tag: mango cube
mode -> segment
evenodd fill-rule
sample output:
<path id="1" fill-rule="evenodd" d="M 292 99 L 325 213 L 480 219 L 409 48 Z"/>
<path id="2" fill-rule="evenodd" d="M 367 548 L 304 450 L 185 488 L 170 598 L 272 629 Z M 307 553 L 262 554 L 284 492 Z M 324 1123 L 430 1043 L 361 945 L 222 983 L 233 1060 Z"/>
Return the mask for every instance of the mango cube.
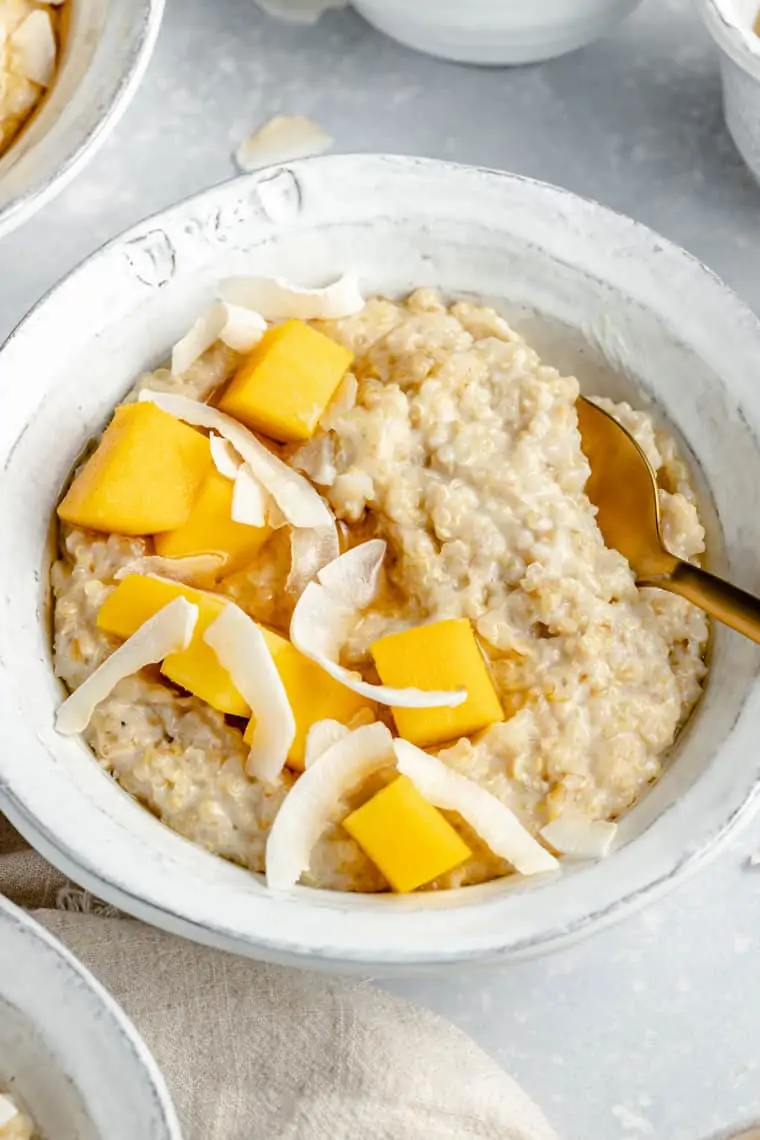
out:
<path id="1" fill-rule="evenodd" d="M 396 892 L 410 892 L 448 872 L 473 854 L 463 839 L 439 811 L 424 798 L 406 776 L 400 776 L 343 820 L 343 826 L 380 870 Z"/>
<path id="2" fill-rule="evenodd" d="M 224 559 L 223 568 L 226 573 L 232 573 L 251 562 L 272 531 L 269 527 L 254 527 L 234 522 L 231 516 L 233 492 L 233 482 L 223 476 L 212 466 L 202 482 L 188 519 L 180 527 L 155 536 L 155 547 L 158 554 L 170 559 L 203 554 L 218 554 Z"/>
<path id="3" fill-rule="evenodd" d="M 465 619 L 452 619 L 410 629 L 381 638 L 370 647 L 381 681 L 388 686 L 440 690 L 467 689 L 468 699 L 458 706 L 430 709 L 393 708 L 392 712 L 399 735 L 422 748 L 432 747 L 460 737 L 470 735 L 504 719 L 503 712 L 486 664 L 469 621 Z"/>
<path id="4" fill-rule="evenodd" d="M 248 717 L 251 710 L 233 683 L 229 674 L 219 663 L 215 653 L 202 639 L 206 629 L 221 613 L 228 600 L 224 597 L 180 584 L 136 574 L 125 578 L 108 597 L 98 613 L 98 627 L 121 638 L 128 638 L 147 620 L 177 596 L 199 606 L 199 616 L 192 642 L 186 650 L 171 655 L 162 662 L 161 671 L 169 679 L 223 713 Z M 373 707 L 371 703 L 337 683 L 315 664 L 300 654 L 289 641 L 262 626 L 263 633 L 289 698 L 296 722 L 296 735 L 288 757 L 289 766 L 303 770 L 306 735 L 311 724 L 320 719 L 331 718 L 347 723 L 360 709 Z M 250 744 L 254 723 L 251 719 L 244 739 Z"/>
<path id="5" fill-rule="evenodd" d="M 223 713 L 240 716 L 249 716 L 250 708 L 234 685 L 228 672 L 221 667 L 213 650 L 203 640 L 204 631 L 219 616 L 227 603 L 224 598 L 174 582 L 134 574 L 125 577 L 108 597 L 98 613 L 97 624 L 104 631 L 126 639 L 154 614 L 178 596 L 199 607 L 199 615 L 192 641 L 186 650 L 172 654 L 163 661 L 161 671 L 169 679 Z"/>
<path id="6" fill-rule="evenodd" d="M 200 485 L 212 462 L 208 441 L 202 434 L 146 401 L 118 407 L 96 450 L 76 477 L 58 508 L 58 515 L 65 522 L 99 531 L 133 536 L 148 535 L 177 528 L 187 521 Z"/>
<path id="7" fill-rule="evenodd" d="M 278 441 L 305 441 L 313 435 L 319 419 L 353 359 L 351 352 L 302 321 L 290 320 L 268 330 L 241 366 L 219 402 L 220 409 L 251 428 Z"/>
<path id="8" fill-rule="evenodd" d="M 330 718 L 346 724 L 361 710 L 375 708 L 372 703 L 338 683 L 313 662 L 304 656 L 286 639 L 271 631 L 264 629 L 264 635 L 287 694 L 296 723 L 296 734 L 288 756 L 288 767 L 303 771 L 305 767 L 305 742 L 309 728 L 317 721 Z M 251 744 L 255 721 L 252 717 L 244 737 L 246 742 Z"/>

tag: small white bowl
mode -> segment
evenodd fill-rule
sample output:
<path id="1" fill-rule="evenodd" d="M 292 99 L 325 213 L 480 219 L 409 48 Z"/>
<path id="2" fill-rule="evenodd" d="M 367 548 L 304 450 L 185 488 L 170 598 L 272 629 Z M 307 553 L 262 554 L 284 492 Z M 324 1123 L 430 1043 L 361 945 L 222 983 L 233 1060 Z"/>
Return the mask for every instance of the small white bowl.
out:
<path id="1" fill-rule="evenodd" d="M 715 631 L 709 683 L 662 779 L 622 822 L 615 851 L 604 862 L 570 865 L 561 876 L 538 882 L 503 879 L 481 888 L 409 896 L 361 896 L 299 888 L 290 896 L 273 896 L 256 876 L 211 855 L 167 829 L 105 774 L 79 739 L 57 736 L 52 723 L 62 692 L 52 673 L 48 613 L 51 520 L 60 490 L 83 447 L 141 371 L 159 362 L 213 296 L 219 277 L 253 269 L 318 285 L 351 268 L 359 272 L 365 293 L 402 294 L 418 285 L 438 285 L 449 293 L 491 299 L 512 316 L 549 362 L 580 375 L 586 389 L 653 405 L 695 456 L 713 566 L 760 593 L 758 488 L 760 484 L 760 324 L 729 290 L 697 261 L 641 225 L 558 189 L 517 176 L 410 158 L 338 156 L 300 162 L 216 187 L 137 226 L 88 259 L 42 301 L 0 351 L 0 807 L 40 851 L 70 876 L 128 912 L 185 936 L 252 956 L 317 967 L 379 973 L 421 966 L 468 964 L 540 953 L 602 927 L 654 898 L 704 861 L 757 801 L 760 784 L 758 648 L 721 627 Z"/>
<path id="2" fill-rule="evenodd" d="M 760 0 L 702 0 L 701 6 L 706 25 L 719 49 L 723 95 L 724 114 L 727 126 L 741 155 L 755 177 L 760 181 L 760 39 L 751 29 L 760 9 Z"/>
<path id="3" fill-rule="evenodd" d="M 71 18 L 64 53 L 55 82 L 40 111 L 0 160 L 0 237 L 18 226 L 64 188 L 80 169 L 91 159 L 113 129 L 138 86 L 151 55 L 159 29 L 165 0 L 97 0 L 72 0 Z"/>
<path id="4" fill-rule="evenodd" d="M 641 0 L 533 0 L 430 0 L 353 0 L 354 7 L 372 24 L 401 43 L 424 53 L 460 62 L 491 65 L 511 65 L 531 63 L 564 55 L 601 37 L 637 7 Z"/>
<path id="5" fill-rule="evenodd" d="M 181 1140 L 180 1127 L 161 1074 L 142 1039 L 116 1003 L 84 967 L 40 925 L 0 896 L 0 1090 L 16 1096 L 33 1118 L 42 1137 L 53 1140 Z"/>

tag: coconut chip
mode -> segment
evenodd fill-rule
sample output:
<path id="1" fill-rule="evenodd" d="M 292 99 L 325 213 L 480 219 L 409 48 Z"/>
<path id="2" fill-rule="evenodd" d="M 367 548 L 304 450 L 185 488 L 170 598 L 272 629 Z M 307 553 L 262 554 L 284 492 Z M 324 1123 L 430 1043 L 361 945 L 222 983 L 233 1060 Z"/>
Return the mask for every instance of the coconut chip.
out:
<path id="1" fill-rule="evenodd" d="M 225 322 L 225 313 L 223 305 L 213 305 L 207 312 L 196 319 L 188 331 L 173 347 L 171 359 L 171 371 L 174 376 L 183 375 L 218 339 Z"/>
<path id="2" fill-rule="evenodd" d="M 217 340 L 221 340 L 231 348 L 241 353 L 250 352 L 259 341 L 267 327 L 266 321 L 250 308 L 219 302 L 213 305 L 195 321 L 188 331 L 173 348 L 171 360 L 171 371 L 174 376 L 183 375 Z"/>
<path id="3" fill-rule="evenodd" d="M 457 812 L 478 835 L 494 854 L 508 861 L 522 875 L 530 875 L 555 870 L 559 863 L 522 825 L 515 814 L 495 796 L 476 782 L 453 770 L 437 757 L 428 754 L 407 741 L 396 739 L 394 745 L 398 770 L 409 778 L 423 797 L 440 809 Z"/>
<path id="4" fill-rule="evenodd" d="M 608 821 L 592 820 L 581 816 L 565 815 L 551 822 L 542 829 L 540 833 L 553 849 L 562 854 L 570 857 L 594 859 L 606 857 L 617 832 L 617 824 Z"/>
<path id="5" fill-rule="evenodd" d="M 242 524 L 260 528 L 266 525 L 267 517 L 267 508 L 269 496 L 262 484 L 254 475 L 249 464 L 243 463 L 237 471 L 234 482 L 231 516 L 233 521 Z"/>
<path id="6" fill-rule="evenodd" d="M 229 442 L 270 494 L 287 522 L 296 527 L 316 527 L 332 525 L 334 521 L 333 515 L 314 487 L 301 475 L 293 470 L 272 453 L 247 429 L 230 417 L 210 406 L 183 396 L 143 389 L 139 396 L 139 400 L 153 402 L 169 414 L 189 424 L 216 432 Z"/>
<path id="7" fill-rule="evenodd" d="M 326 752 L 334 744 L 342 740 L 351 731 L 347 726 L 336 720 L 328 718 L 315 722 L 309 729 L 306 736 L 304 761 L 306 769 Z"/>
<path id="8" fill-rule="evenodd" d="M 333 143 L 332 137 L 318 124 L 307 117 L 279 115 L 272 118 L 253 134 L 242 141 L 235 152 L 236 163 L 243 172 L 252 172 L 265 167 L 321 154 L 329 150 Z"/>
<path id="9" fill-rule="evenodd" d="M 387 546 L 383 539 L 373 539 L 356 546 L 321 569 L 319 573 L 319 582 L 328 591 L 347 604 L 357 609 L 365 609 L 375 599 Z"/>
<path id="10" fill-rule="evenodd" d="M 371 540 L 352 549 L 320 570 L 317 576 L 318 581 L 308 583 L 296 604 L 291 620 L 290 640 L 298 650 L 316 663 L 337 681 L 353 691 L 380 704 L 410 708 L 456 707 L 467 699 L 467 690 L 431 691 L 412 688 L 396 688 L 364 681 L 359 673 L 341 666 L 339 662 L 341 649 L 356 626 L 361 612 L 374 601 L 386 547 L 383 540 Z"/>
<path id="11" fill-rule="evenodd" d="M 267 322 L 261 315 L 250 308 L 222 302 L 221 303 L 226 312 L 226 320 L 219 336 L 220 340 L 230 348 L 240 353 L 250 353 L 259 342 L 267 329 Z"/>
<path id="12" fill-rule="evenodd" d="M 310 289 L 296 286 L 283 279 L 246 276 L 231 277 L 221 281 L 219 288 L 220 294 L 227 303 L 237 305 L 254 310 L 268 320 L 292 318 L 303 320 L 322 320 L 341 319 L 352 315 L 364 309 L 364 300 L 359 290 L 357 276 L 352 273 L 347 273 L 326 287 Z"/>
<path id="13" fill-rule="evenodd" d="M 148 555 L 130 560 L 115 572 L 114 578 L 118 581 L 134 573 L 171 579 L 180 582 L 191 583 L 200 579 L 215 577 L 224 565 L 225 560 L 223 556 L 216 554 L 200 554 L 177 558 L 169 558 L 157 555 Z"/>
<path id="14" fill-rule="evenodd" d="M 314 437 L 295 452 L 290 458 L 291 465 L 306 474 L 312 482 L 321 486 L 331 487 L 335 481 L 337 472 L 334 462 L 334 447 L 332 438 L 327 434 Z"/>
<path id="15" fill-rule="evenodd" d="M 279 809 L 268 838 L 266 850 L 266 883 L 271 889 L 285 891 L 292 889 L 308 869 L 312 850 L 323 833 L 340 812 L 343 798 L 376 771 L 393 762 L 392 737 L 387 727 L 379 722 L 353 730 L 319 756 L 319 762 L 306 769 L 289 792 Z"/>
<path id="16" fill-rule="evenodd" d="M 285 588 L 289 593 L 299 596 L 307 585 L 324 567 L 340 556 L 340 549 L 337 528 L 334 524 L 329 527 L 306 529 L 292 529 L 290 537 L 291 547 L 291 565 Z"/>
<path id="17" fill-rule="evenodd" d="M 72 735 L 85 730 L 99 702 L 107 698 L 120 681 L 149 665 L 158 663 L 171 654 L 185 650 L 191 641 L 199 613 L 198 606 L 189 603 L 183 598 L 176 598 L 149 619 L 93 672 L 76 691 L 69 696 L 58 709 L 56 717 L 56 729 L 64 735 Z"/>
<path id="18" fill-rule="evenodd" d="M 29 14 L 10 36 L 10 65 L 13 73 L 42 86 L 49 86 L 54 76 L 55 71 L 57 51 L 55 35 L 49 13 L 37 8 Z"/>
<path id="19" fill-rule="evenodd" d="M 242 464 L 242 460 L 229 441 L 216 434 L 212 433 L 209 437 L 209 442 L 212 460 L 218 472 L 224 477 L 234 481 Z"/>
<path id="20" fill-rule="evenodd" d="M 282 771 L 295 736 L 295 719 L 283 684 L 262 631 L 253 620 L 233 603 L 229 603 L 204 633 L 204 640 L 213 650 L 223 668 L 227 670 L 235 686 L 251 709 L 255 720 L 253 739 L 246 766 L 249 775 L 273 784 Z"/>

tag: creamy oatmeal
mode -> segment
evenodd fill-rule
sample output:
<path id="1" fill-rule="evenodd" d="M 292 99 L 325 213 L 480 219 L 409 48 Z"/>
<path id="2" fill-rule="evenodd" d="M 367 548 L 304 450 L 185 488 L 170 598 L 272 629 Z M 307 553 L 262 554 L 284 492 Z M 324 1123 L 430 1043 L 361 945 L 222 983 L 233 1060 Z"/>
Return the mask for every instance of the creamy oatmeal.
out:
<path id="1" fill-rule="evenodd" d="M 626 559 L 605 547 L 584 488 L 589 473 L 577 427 L 578 382 L 546 365 L 495 311 L 464 302 L 447 305 L 432 290 L 418 290 L 404 304 L 374 298 L 356 315 L 314 326 L 353 353 L 353 362 L 310 440 L 269 446 L 319 488 L 338 521 L 343 547 L 382 537 L 388 545 L 379 592 L 342 647 L 341 662 L 377 682 L 370 646 L 381 638 L 426 623 L 467 618 L 482 652 L 504 715 L 481 731 L 430 748 L 449 768 L 474 781 L 510 808 L 533 835 L 558 817 L 616 820 L 656 781 L 678 732 L 700 695 L 708 628 L 706 617 L 686 601 L 665 592 L 638 590 Z M 289 767 L 272 783 L 248 775 L 245 723 L 178 689 L 154 667 L 124 679 L 96 708 L 84 735 L 100 765 L 165 823 L 205 848 L 254 871 L 263 871 L 267 838 L 279 809 L 301 776 Z M 53 569 L 56 673 L 74 691 L 121 643 L 96 625 L 100 608 L 129 571 L 140 573 L 155 550 L 151 538 L 106 534 L 63 523 L 60 556 Z M 704 536 L 689 475 L 672 438 L 655 427 L 647 413 L 605 403 L 642 445 L 658 474 L 666 543 L 680 557 L 696 559 L 704 549 Z M 212 584 L 212 591 L 233 600 L 254 620 L 286 637 L 300 589 L 291 576 L 290 526 L 275 528 L 250 563 Z M 346 795 L 312 854 L 305 881 L 338 890 L 385 890 L 388 881 L 340 821 L 388 783 L 389 773 L 382 770 Z M 240 354 L 218 342 L 179 376 L 164 368 L 141 378 L 136 387 L 212 399 L 240 365 Z M 455 811 L 443 812 L 472 855 L 431 882 L 438 887 L 470 884 L 511 870 Z M 348 728 L 375 718 L 393 728 L 391 709 L 380 704 L 356 713 Z"/>
<path id="2" fill-rule="evenodd" d="M 0 155 L 9 146 L 40 102 L 54 78 L 64 17 L 64 6 L 61 0 L 49 0 L 45 2 L 34 0 L 0 0 Z"/>

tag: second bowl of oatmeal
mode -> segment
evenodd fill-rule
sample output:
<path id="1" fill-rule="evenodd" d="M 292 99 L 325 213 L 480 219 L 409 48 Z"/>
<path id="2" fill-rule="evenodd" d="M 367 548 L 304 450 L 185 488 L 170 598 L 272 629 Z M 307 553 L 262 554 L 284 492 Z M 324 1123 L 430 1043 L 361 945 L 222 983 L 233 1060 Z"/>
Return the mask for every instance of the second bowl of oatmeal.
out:
<path id="1" fill-rule="evenodd" d="M 18 226 L 62 189 L 93 155 L 115 125 L 139 83 L 150 58 L 162 16 L 164 0 L 112 0 L 106 5 L 89 3 L 84 0 L 5 0 L 0 17 L 0 236 Z"/>
<path id="2" fill-rule="evenodd" d="M 406 159 L 320 158 L 220 187 L 137 228 L 90 259 L 29 317 L 0 353 L 6 467 L 0 510 L 14 546 L 3 554 L 2 806 L 50 858 L 127 910 L 192 937 L 276 960 L 377 969 L 503 958 L 550 948 L 643 903 L 710 852 L 754 799 L 758 769 L 744 745 L 753 733 L 757 649 L 732 633 L 716 629 L 709 652 L 706 618 L 680 599 L 637 589 L 626 562 L 604 546 L 583 488 L 588 474 L 574 407 L 579 388 L 613 406 L 657 468 L 667 542 L 680 556 L 707 559 L 751 589 L 752 501 L 760 469 L 759 406 L 743 376 L 760 343 L 756 321 L 698 264 L 643 228 L 561 191 L 504 175 Z"/>
<path id="3" fill-rule="evenodd" d="M 181 1140 L 180 1126 L 163 1078 L 148 1048 L 116 1001 L 58 939 L 26 913 L 0 896 L 0 1140 L 136 1140 Z"/>

